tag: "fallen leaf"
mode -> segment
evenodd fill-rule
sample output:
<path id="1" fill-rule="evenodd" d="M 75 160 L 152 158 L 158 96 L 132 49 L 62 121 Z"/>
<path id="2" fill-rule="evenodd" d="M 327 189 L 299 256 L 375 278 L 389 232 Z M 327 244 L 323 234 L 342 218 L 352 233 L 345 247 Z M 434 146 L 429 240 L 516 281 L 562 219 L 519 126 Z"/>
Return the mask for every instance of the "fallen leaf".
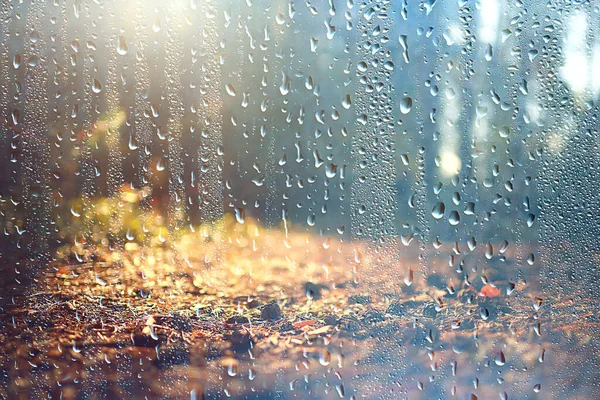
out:
<path id="1" fill-rule="evenodd" d="M 312 320 L 306 320 L 295 322 L 293 325 L 294 329 L 300 329 L 306 326 L 309 326 L 314 325 L 315 321 L 315 320 L 310 319 Z"/>
<path id="2" fill-rule="evenodd" d="M 481 290 L 479 294 L 480 296 L 485 297 L 496 297 L 500 295 L 501 291 L 497 288 L 489 284 L 486 284 Z"/>

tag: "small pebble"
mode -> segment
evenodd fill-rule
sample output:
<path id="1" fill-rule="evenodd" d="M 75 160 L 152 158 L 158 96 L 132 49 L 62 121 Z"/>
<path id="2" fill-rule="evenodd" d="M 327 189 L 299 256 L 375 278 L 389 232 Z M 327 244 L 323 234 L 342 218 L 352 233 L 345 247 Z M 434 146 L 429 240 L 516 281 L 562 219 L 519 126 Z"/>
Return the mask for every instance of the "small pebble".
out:
<path id="1" fill-rule="evenodd" d="M 281 310 L 279 306 L 276 302 L 272 302 L 265 304 L 261 309 L 261 318 L 265 320 L 275 321 L 281 318 L 282 314 Z"/>

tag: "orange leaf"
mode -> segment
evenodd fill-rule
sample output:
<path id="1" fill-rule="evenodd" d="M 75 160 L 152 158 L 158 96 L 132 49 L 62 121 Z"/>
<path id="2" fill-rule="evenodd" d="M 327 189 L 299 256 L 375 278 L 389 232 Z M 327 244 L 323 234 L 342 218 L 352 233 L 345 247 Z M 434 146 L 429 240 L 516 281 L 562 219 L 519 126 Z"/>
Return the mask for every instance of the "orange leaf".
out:
<path id="1" fill-rule="evenodd" d="M 500 289 L 497 288 L 489 284 L 486 284 L 481 290 L 479 294 L 480 296 L 487 297 L 496 297 L 500 295 Z"/>
<path id="2" fill-rule="evenodd" d="M 304 321 L 299 321 L 294 323 L 293 325 L 294 329 L 299 329 L 306 326 L 310 326 L 315 324 L 315 320 L 302 320 Z"/>

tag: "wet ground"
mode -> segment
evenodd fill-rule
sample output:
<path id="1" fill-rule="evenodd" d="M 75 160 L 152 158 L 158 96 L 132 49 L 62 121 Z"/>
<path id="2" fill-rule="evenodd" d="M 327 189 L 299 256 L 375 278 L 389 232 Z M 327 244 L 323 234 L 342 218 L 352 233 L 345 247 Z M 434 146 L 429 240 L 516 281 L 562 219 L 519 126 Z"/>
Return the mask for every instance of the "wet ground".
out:
<path id="1" fill-rule="evenodd" d="M 207 235 L 197 234 L 183 237 L 176 246 L 131 243 L 119 252 L 89 248 L 76 254 L 64 249 L 62 257 L 49 265 L 26 292 L 14 298 L 14 304 L 2 315 L 0 397 L 13 399 L 28 398 L 99 399 L 111 398 L 284 399 L 399 399 L 462 398 L 471 399 L 585 399 L 598 398 L 598 305 L 592 300 L 546 293 L 525 279 L 515 281 L 503 280 L 499 273 L 491 281 L 450 279 L 453 270 L 427 271 L 425 263 L 406 251 L 398 264 L 397 243 L 373 246 L 358 242 L 333 242 L 303 233 L 264 230 L 250 222 Z M 504 265 L 510 264 L 510 252 L 506 253 Z"/>

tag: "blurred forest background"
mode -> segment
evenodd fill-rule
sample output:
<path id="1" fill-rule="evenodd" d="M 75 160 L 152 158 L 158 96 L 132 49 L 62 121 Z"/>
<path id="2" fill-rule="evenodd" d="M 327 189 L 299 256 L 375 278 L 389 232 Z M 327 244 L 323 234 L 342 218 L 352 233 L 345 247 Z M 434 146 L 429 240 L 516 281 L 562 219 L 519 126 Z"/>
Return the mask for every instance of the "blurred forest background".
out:
<path id="1" fill-rule="evenodd" d="M 0 68 L 2 124 L 0 150 L 1 265 L 8 285 L 15 286 L 30 270 L 49 261 L 58 247 L 89 237 L 100 223 L 110 231 L 110 246 L 119 249 L 133 233 L 85 216 L 93 214 L 102 198 L 132 195 L 136 213 L 160 217 L 171 236 L 205 222 L 216 222 L 229 212 L 241 223 L 249 216 L 264 225 L 310 231 L 333 240 L 363 239 L 384 242 L 393 237 L 401 240 L 398 256 L 416 247 L 424 259 L 437 254 L 436 242 L 456 243 L 464 251 L 489 250 L 475 261 L 493 266 L 503 246 L 515 247 L 519 263 L 509 274 L 539 273 L 541 282 L 564 285 L 597 280 L 599 219 L 598 174 L 598 103 L 600 88 L 599 2 L 494 0 L 278 1 L 201 2 L 196 0 L 150 1 L 72 1 L 47 2 L 21 1 L 2 6 L 0 13 Z M 110 203 L 113 224 L 128 213 L 127 201 Z"/>

